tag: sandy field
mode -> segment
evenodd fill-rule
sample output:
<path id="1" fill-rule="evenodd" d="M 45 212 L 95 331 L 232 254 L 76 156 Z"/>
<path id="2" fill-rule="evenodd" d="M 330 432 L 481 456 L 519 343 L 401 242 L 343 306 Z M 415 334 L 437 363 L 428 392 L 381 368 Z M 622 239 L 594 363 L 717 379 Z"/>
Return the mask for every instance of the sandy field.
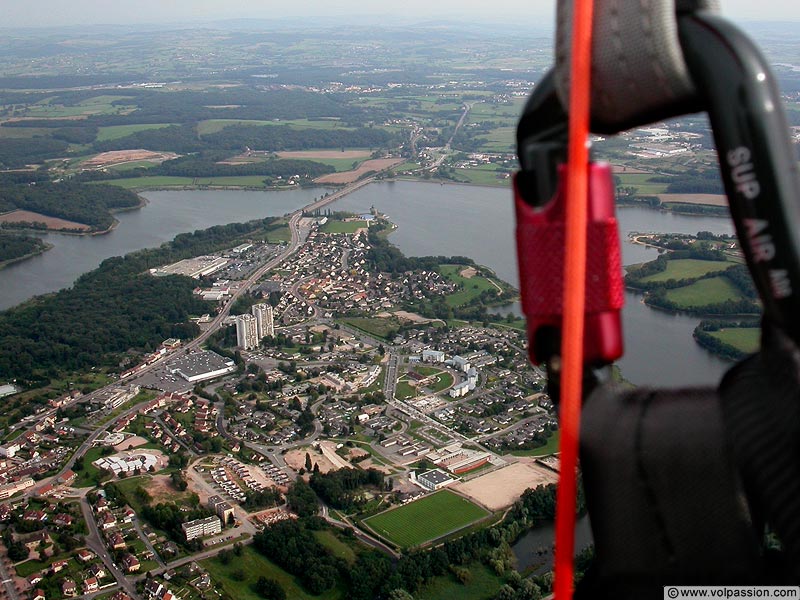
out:
<path id="1" fill-rule="evenodd" d="M 468 267 L 460 271 L 459 275 L 465 278 L 470 279 L 477 275 L 477 270 L 473 267 Z"/>
<path id="2" fill-rule="evenodd" d="M 533 488 L 543 484 L 555 483 L 558 478 L 557 474 L 534 463 L 533 459 L 523 458 L 520 461 L 464 483 L 453 484 L 452 488 L 475 500 L 491 510 L 498 510 L 506 508 L 513 504 L 527 488 Z"/>
<path id="3" fill-rule="evenodd" d="M 378 463 L 370 458 L 359 463 L 359 467 L 366 470 L 372 468 L 376 470 L 380 471 L 387 475 L 393 472 L 390 468 L 385 465 Z"/>
<path id="4" fill-rule="evenodd" d="M 395 316 L 403 320 L 406 320 L 411 322 L 423 324 L 432 322 L 432 320 L 424 317 L 416 313 L 412 313 L 407 311 L 397 311 L 394 313 L 386 313 L 390 316 Z"/>
<path id="5" fill-rule="evenodd" d="M 169 152 L 157 152 L 141 149 L 124 150 L 104 152 L 84 162 L 81 166 L 87 168 L 101 167 L 129 162 L 146 160 L 156 162 L 160 162 L 178 157 L 177 154 Z"/>
<path id="6" fill-rule="evenodd" d="M 314 463 L 318 464 L 321 473 L 325 473 L 341 468 L 328 459 L 325 455 L 318 452 L 310 447 L 306 447 L 293 450 L 284 455 L 284 459 L 289 467 L 298 472 L 300 468 L 305 468 L 305 457 L 306 451 L 311 456 L 312 468 Z"/>
<path id="7" fill-rule="evenodd" d="M 22 210 L 15 210 L 10 212 L 0 215 L 0 222 L 18 223 L 19 222 L 41 222 L 46 224 L 47 228 L 52 230 L 69 229 L 74 229 L 84 231 L 92 229 L 87 225 L 55 217 L 51 217 L 30 211 Z"/>
<path id="8" fill-rule="evenodd" d="M 354 170 L 325 175 L 314 180 L 317 183 L 324 184 L 328 183 L 341 184 L 345 184 L 354 182 L 358 180 L 360 176 L 370 171 L 380 171 L 404 162 L 404 159 L 398 158 L 392 158 L 390 159 L 377 159 L 367 160 Z"/>
<path id="9" fill-rule="evenodd" d="M 285 151 L 276 153 L 279 158 L 310 159 L 355 159 L 368 157 L 371 153 L 369 151 L 357 150 L 344 151 L 334 150 L 318 150 L 314 151 Z"/>
<path id="10" fill-rule="evenodd" d="M 675 202 L 687 204 L 718 206 L 728 206 L 727 196 L 720 194 L 659 194 L 657 197 L 663 202 Z"/>
<path id="11" fill-rule="evenodd" d="M 174 501 L 176 495 L 185 495 L 185 493 L 176 491 L 171 483 L 170 476 L 166 475 L 154 475 L 151 481 L 147 484 L 146 489 L 153 499 L 152 504 L 154 505 L 163 502 Z"/>
<path id="12" fill-rule="evenodd" d="M 131 448 L 135 448 L 144 445 L 148 443 L 146 439 L 140 436 L 131 436 L 133 437 L 128 437 L 121 443 L 114 446 L 115 451 L 120 451 L 127 450 Z"/>

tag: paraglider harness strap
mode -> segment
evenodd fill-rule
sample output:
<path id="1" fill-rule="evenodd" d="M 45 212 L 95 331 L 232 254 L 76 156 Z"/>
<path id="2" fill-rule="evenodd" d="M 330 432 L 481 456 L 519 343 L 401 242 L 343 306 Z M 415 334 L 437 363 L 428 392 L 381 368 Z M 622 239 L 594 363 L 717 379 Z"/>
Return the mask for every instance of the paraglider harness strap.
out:
<path id="1" fill-rule="evenodd" d="M 585 491 L 595 540 L 595 565 L 587 581 L 593 597 L 662 597 L 661 585 L 800 580 L 800 350 L 800 181 L 781 99 L 766 60 L 744 34 L 716 14 L 711 2 L 671 0 L 609 0 L 598 7 L 594 21 L 591 128 L 594 133 L 609 134 L 691 112 L 709 112 L 724 185 L 739 242 L 764 308 L 761 352 L 729 371 L 719 390 L 626 390 L 604 383 L 605 367 L 622 351 L 617 302 L 619 288 L 602 279 L 615 276 L 619 247 L 605 241 L 593 248 L 605 254 L 597 271 L 587 273 L 587 330 L 584 379 L 585 403 L 581 429 L 581 458 Z M 520 286 L 526 316 L 531 360 L 547 366 L 549 391 L 558 402 L 561 315 L 547 308 L 560 302 L 535 298 L 539 290 L 555 289 L 543 270 L 564 251 L 553 246 L 560 233 L 542 233 L 542 229 L 563 227 L 559 170 L 565 159 L 569 90 L 569 2 L 560 3 L 555 67 L 536 86 L 517 128 L 517 144 L 521 169 L 515 178 Z M 609 173 L 590 180 L 589 207 L 605 220 L 614 195 Z M 766 530 L 783 550 L 777 563 L 763 541 Z M 593 320 L 602 324 L 591 330 Z"/>

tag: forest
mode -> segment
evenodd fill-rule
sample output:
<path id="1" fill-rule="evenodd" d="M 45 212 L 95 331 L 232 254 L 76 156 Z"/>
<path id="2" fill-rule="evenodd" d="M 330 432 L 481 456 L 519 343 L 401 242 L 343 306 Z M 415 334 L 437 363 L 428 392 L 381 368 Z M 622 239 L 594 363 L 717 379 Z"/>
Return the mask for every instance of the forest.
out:
<path id="1" fill-rule="evenodd" d="M 384 483 L 384 474 L 373 468 L 366 470 L 349 468 L 351 469 L 339 469 L 325 474 L 314 472 L 309 482 L 312 489 L 323 501 L 334 508 L 351 511 L 364 503 L 360 489 L 365 486 L 371 486 L 381 489 Z"/>
<path id="2" fill-rule="evenodd" d="M 114 186 L 102 185 L 85 185 L 65 182 L 57 183 L 44 182 L 33 185 L 18 184 L 3 187 L 0 202 L 0 211 L 10 211 L 16 209 L 23 209 L 88 225 L 95 231 L 107 230 L 115 222 L 110 210 L 137 207 L 140 203 L 139 197 L 132 192 Z"/>
<path id="3" fill-rule="evenodd" d="M 98 268 L 80 277 L 71 288 L 37 298 L 0 314 L 0 379 L 14 379 L 29 387 L 38 387 L 62 373 L 96 367 L 119 368 L 120 357 L 130 350 L 152 350 L 167 337 L 192 338 L 198 334 L 197 326 L 187 322 L 189 316 L 209 312 L 211 307 L 192 293 L 197 281 L 183 276 L 152 277 L 147 273 L 150 268 L 234 246 L 239 238 L 266 232 L 276 219 L 268 218 L 244 223 L 237 223 L 179 235 L 174 240 L 159 247 L 105 260 Z"/>

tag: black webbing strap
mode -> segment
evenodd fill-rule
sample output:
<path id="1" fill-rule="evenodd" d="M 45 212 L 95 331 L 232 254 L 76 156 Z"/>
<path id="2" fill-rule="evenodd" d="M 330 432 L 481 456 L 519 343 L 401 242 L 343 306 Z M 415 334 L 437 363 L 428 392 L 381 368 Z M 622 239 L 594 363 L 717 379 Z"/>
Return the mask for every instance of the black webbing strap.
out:
<path id="1" fill-rule="evenodd" d="M 599 387 L 586 402 L 582 418 L 581 459 L 583 478 L 595 542 L 595 560 L 591 582 L 591 597 L 637 598 L 662 597 L 662 585 L 755 583 L 761 577 L 759 539 L 754 530 L 739 480 L 728 451 L 719 400 L 714 391 L 701 389 L 658 391 L 643 389 L 626 391 L 614 385 Z"/>
<path id="2" fill-rule="evenodd" d="M 723 417 L 734 457 L 743 477 L 751 505 L 767 522 L 780 541 L 790 580 L 796 583 L 800 580 L 800 351 L 795 343 L 781 331 L 765 325 L 763 330 L 762 351 L 733 368 L 725 377 L 720 387 Z"/>

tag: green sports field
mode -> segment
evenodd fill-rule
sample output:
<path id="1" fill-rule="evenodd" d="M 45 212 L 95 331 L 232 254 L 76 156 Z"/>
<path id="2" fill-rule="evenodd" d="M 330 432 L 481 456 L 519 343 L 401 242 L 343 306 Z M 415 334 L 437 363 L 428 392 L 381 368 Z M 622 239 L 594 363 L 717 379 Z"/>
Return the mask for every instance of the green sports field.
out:
<path id="1" fill-rule="evenodd" d="M 464 498 L 447 490 L 443 490 L 406 505 L 387 511 L 366 519 L 364 523 L 376 533 L 403 548 L 411 547 L 430 541 L 467 526 L 487 516 L 487 511 Z"/>

